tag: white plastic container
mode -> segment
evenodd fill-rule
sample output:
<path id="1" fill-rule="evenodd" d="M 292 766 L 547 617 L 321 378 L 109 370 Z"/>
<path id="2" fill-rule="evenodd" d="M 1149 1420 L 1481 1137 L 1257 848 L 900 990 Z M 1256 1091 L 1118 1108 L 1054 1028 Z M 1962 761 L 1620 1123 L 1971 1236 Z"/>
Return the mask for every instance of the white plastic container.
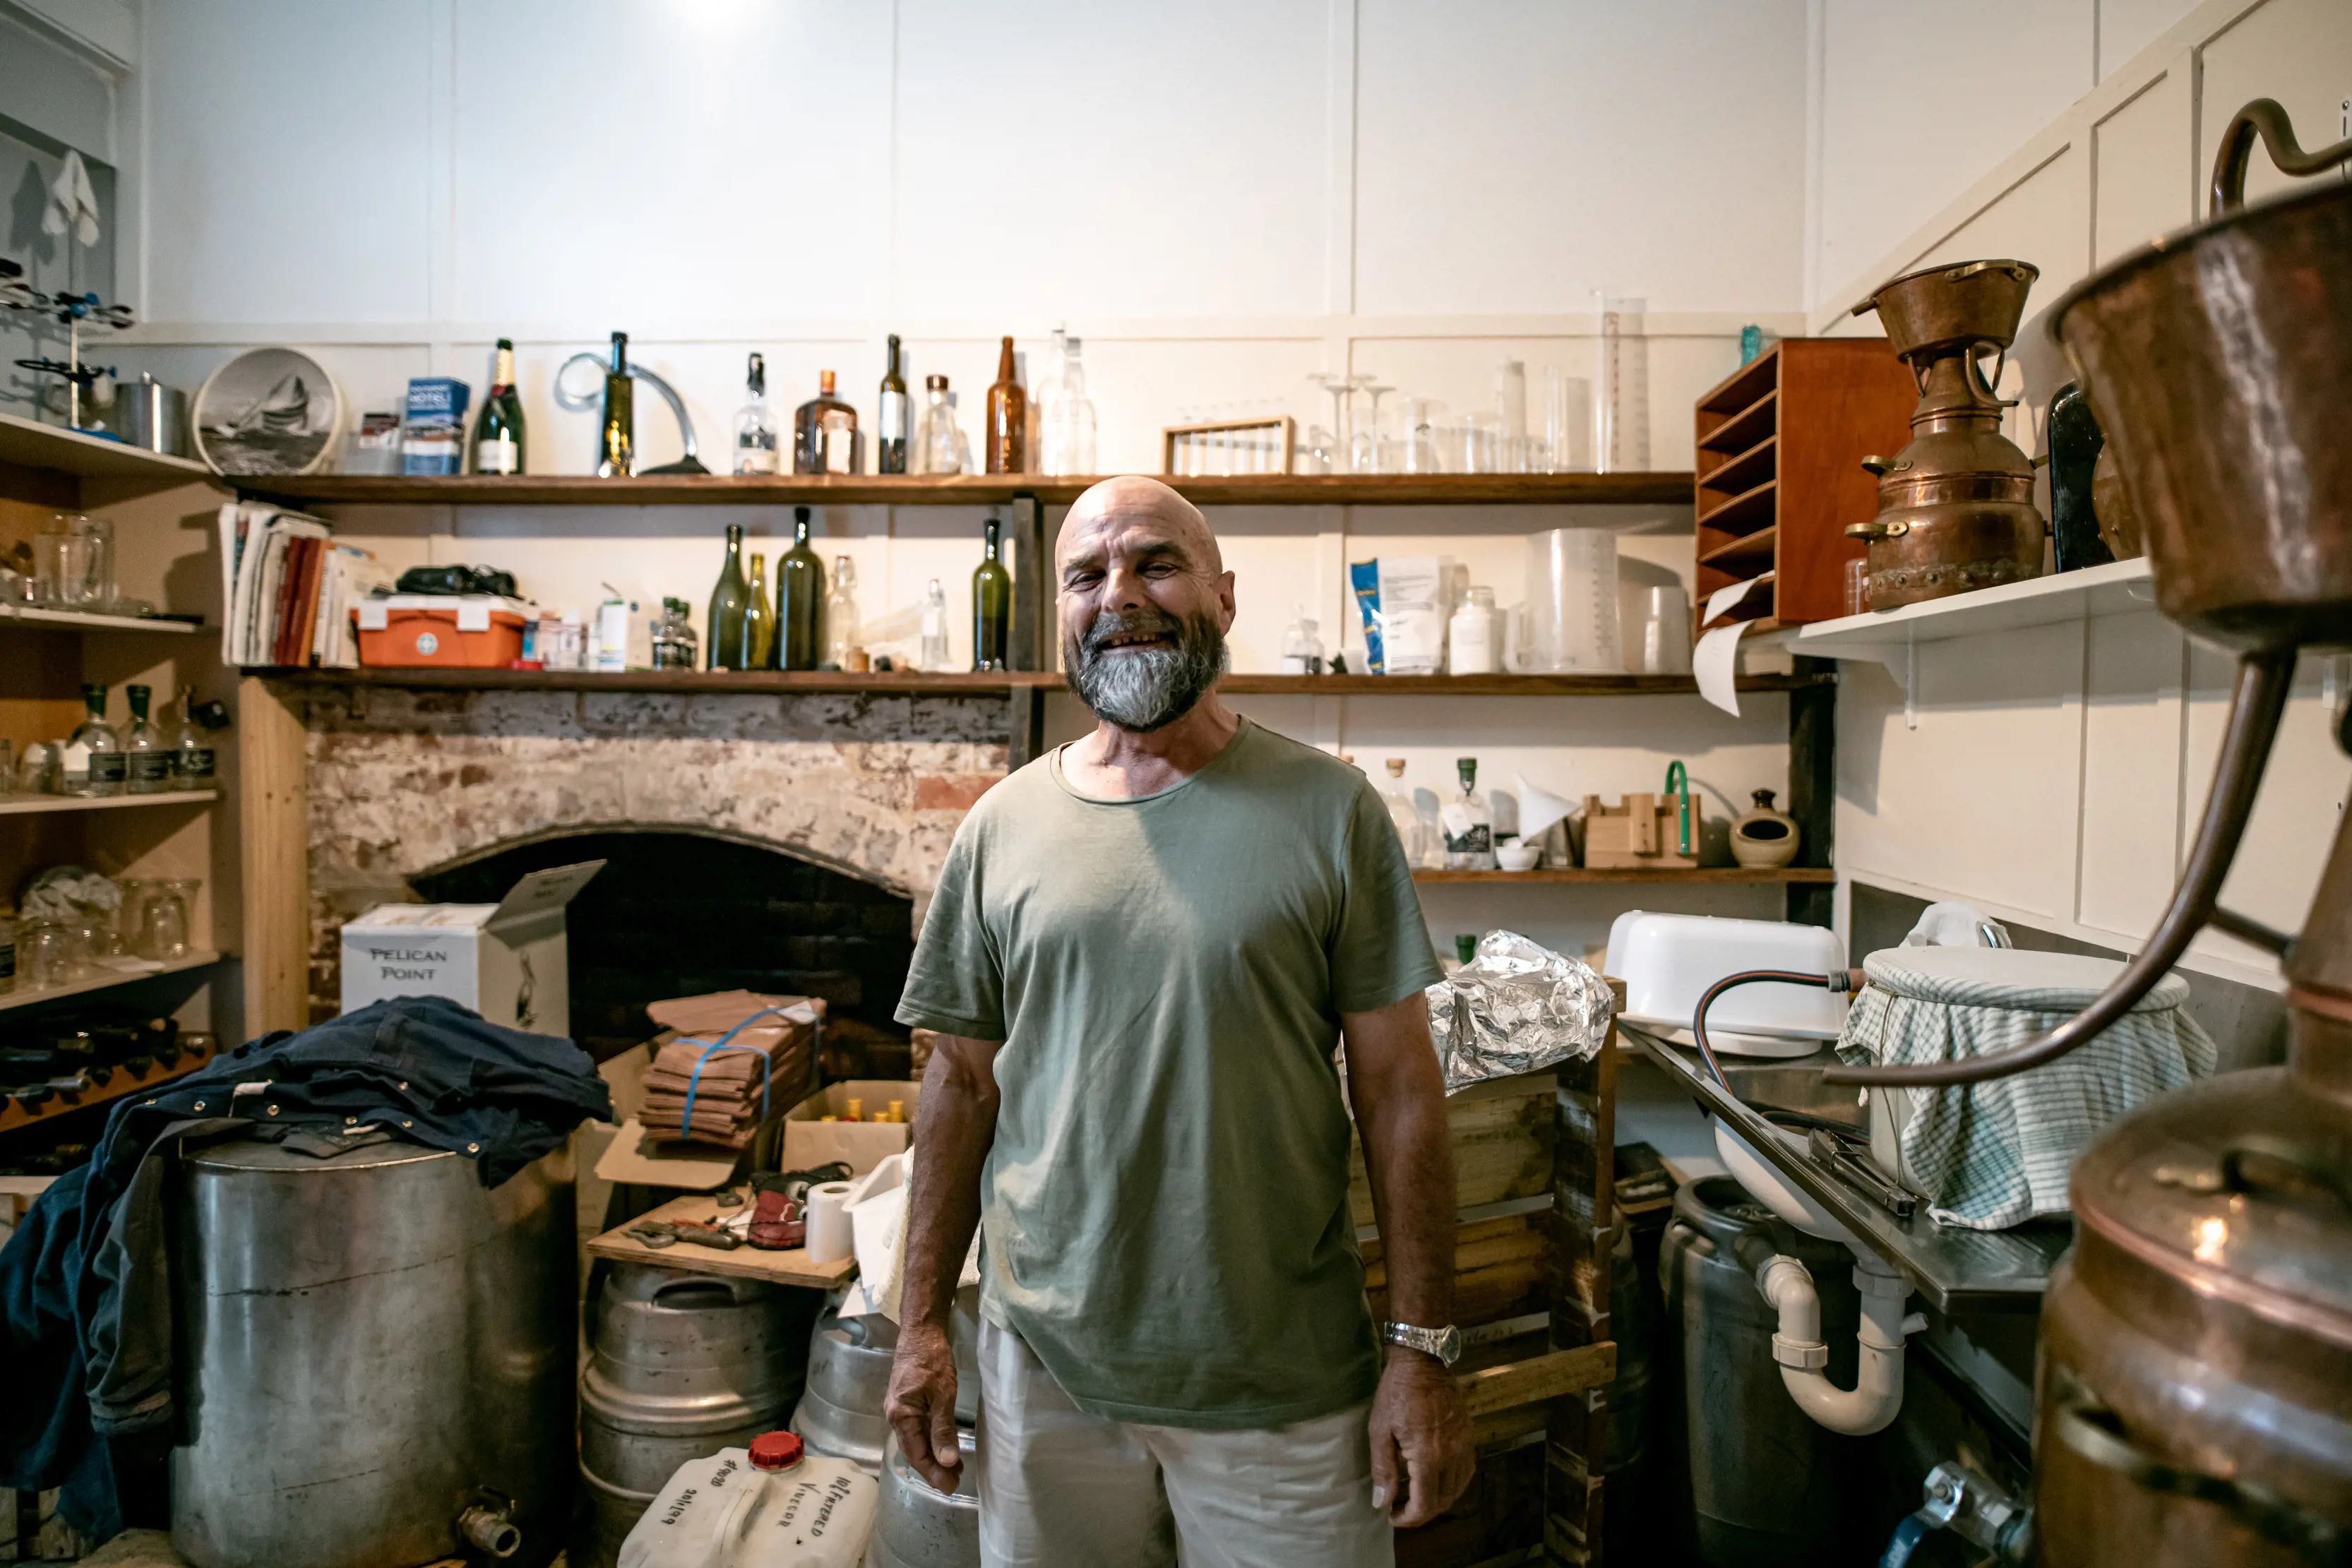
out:
<path id="1" fill-rule="evenodd" d="M 1837 936 L 1827 929 L 1790 923 L 1661 914 L 1635 910 L 1620 915 L 1612 926 L 1603 971 L 1627 984 L 1626 1022 L 1680 1043 L 1692 1043 L 1690 1028 L 1698 1000 L 1714 982 L 1743 970 L 1773 969 L 1823 975 L 1846 967 Z M 1807 1056 L 1841 1034 L 1846 1009 L 1845 997 L 1823 988 L 1765 982 L 1738 987 L 1720 997 L 1708 1014 L 1709 1042 L 1718 1052 L 1759 1057 Z"/>
<path id="2" fill-rule="evenodd" d="M 877 1481 L 850 1461 L 803 1453 L 799 1437 L 787 1431 L 761 1435 L 749 1449 L 731 1448 L 681 1466 L 625 1540 L 617 1560 L 618 1568 L 857 1568 L 873 1533 L 879 1492 Z"/>

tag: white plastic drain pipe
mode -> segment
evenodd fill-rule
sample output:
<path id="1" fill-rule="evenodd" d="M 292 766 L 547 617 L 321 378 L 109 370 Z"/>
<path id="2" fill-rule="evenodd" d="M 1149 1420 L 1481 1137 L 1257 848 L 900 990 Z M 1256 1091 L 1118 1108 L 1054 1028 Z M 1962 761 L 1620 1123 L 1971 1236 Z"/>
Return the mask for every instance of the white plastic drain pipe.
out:
<path id="1" fill-rule="evenodd" d="M 1910 1288 L 1875 1258 L 1857 1252 L 1853 1279 L 1861 1295 L 1858 1378 L 1853 1390 L 1839 1389 L 1825 1375 L 1829 1349 L 1822 1338 L 1820 1305 L 1813 1281 L 1802 1261 L 1774 1252 L 1755 1269 L 1759 1291 L 1780 1314 L 1772 1349 L 1790 1396 L 1810 1417 L 1831 1431 L 1857 1436 L 1877 1432 L 1892 1422 L 1903 1401 L 1905 1338 L 1927 1326 L 1923 1314 L 1904 1314 Z"/>

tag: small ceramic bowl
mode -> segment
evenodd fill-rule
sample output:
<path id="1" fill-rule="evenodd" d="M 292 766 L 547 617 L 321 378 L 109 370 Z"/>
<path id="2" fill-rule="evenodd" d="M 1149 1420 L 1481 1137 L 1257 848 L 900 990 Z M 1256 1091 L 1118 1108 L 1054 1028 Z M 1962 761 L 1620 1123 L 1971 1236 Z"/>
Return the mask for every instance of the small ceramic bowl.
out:
<path id="1" fill-rule="evenodd" d="M 1536 869 L 1541 855 L 1540 845 L 1513 841 L 1498 845 L 1495 851 L 1499 867 L 1506 872 L 1522 873 Z"/>

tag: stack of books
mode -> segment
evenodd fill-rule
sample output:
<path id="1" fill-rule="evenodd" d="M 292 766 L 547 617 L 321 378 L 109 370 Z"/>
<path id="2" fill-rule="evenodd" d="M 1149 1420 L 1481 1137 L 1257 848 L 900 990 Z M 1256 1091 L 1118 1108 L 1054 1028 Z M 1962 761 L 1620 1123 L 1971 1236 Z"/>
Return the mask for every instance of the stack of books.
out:
<path id="1" fill-rule="evenodd" d="M 219 517 L 224 605 L 223 661 L 236 666 L 357 668 L 361 659 L 350 612 L 362 598 L 392 589 L 394 574 L 369 550 L 335 541 L 326 521 L 262 503 L 238 501 L 222 506 Z"/>

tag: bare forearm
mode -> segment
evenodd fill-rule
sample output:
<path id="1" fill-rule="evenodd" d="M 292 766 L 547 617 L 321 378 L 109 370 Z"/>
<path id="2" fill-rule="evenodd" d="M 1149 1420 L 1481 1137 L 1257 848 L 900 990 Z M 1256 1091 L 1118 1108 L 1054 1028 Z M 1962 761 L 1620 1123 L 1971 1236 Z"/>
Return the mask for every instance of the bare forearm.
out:
<path id="1" fill-rule="evenodd" d="M 999 1100 L 992 1069 L 995 1043 L 943 1036 L 924 1075 L 908 1205 L 906 1254 L 899 1312 L 902 1323 L 946 1325 L 957 1280 L 980 1218 L 982 1171 L 992 1141 Z"/>
<path id="2" fill-rule="evenodd" d="M 1443 1082 L 1420 997 L 1393 1008 L 1346 1019 L 1351 1101 L 1360 1134 L 1386 1269 L 1390 1319 L 1434 1328 L 1452 1322 L 1457 1185 L 1446 1118 Z"/>

